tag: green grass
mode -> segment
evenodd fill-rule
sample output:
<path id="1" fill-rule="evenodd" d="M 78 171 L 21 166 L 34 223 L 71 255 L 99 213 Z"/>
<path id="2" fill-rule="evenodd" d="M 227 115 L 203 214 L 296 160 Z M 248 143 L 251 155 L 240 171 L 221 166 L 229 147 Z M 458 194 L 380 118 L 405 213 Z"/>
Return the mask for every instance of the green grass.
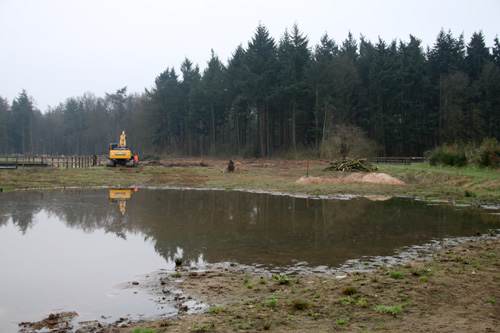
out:
<path id="1" fill-rule="evenodd" d="M 405 276 L 402 272 L 396 271 L 391 271 L 390 274 L 391 277 L 395 279 L 404 279 L 405 277 Z"/>
<path id="2" fill-rule="evenodd" d="M 383 305 L 375 305 L 373 309 L 377 312 L 383 314 L 389 314 L 396 315 L 402 312 L 403 311 L 403 307 L 400 305 L 389 306 Z"/>
<path id="3" fill-rule="evenodd" d="M 227 311 L 227 307 L 219 306 L 214 306 L 209 309 L 209 313 L 213 314 L 217 314 L 220 313 L 225 312 Z"/>
<path id="4" fill-rule="evenodd" d="M 131 187 L 140 184 L 144 186 L 159 186 L 163 185 L 229 189 L 239 188 L 250 190 L 262 190 L 296 194 L 308 194 L 312 193 L 330 195 L 341 193 L 373 195 L 396 195 L 415 196 L 436 199 L 453 200 L 463 202 L 500 202 L 500 170 L 492 170 L 467 167 L 463 168 L 431 167 L 425 163 L 415 163 L 409 166 L 378 164 L 379 171 L 403 180 L 407 184 L 398 186 L 367 184 L 337 184 L 333 186 L 326 184 L 315 185 L 305 184 L 296 184 L 295 181 L 304 175 L 303 166 L 292 162 L 284 168 L 279 164 L 280 160 L 269 160 L 270 167 L 255 167 L 248 165 L 238 166 L 236 172 L 229 176 L 221 173 L 218 165 L 203 167 L 175 167 L 107 168 L 103 167 L 70 169 L 48 168 L 32 168 L 9 170 L 0 170 L 1 188 L 5 191 L 30 188 L 58 188 L 73 187 L 90 188 L 102 186 L 112 186 Z M 309 172 L 309 177 L 338 177 L 338 173 L 324 173 L 325 162 L 312 161 Z"/>

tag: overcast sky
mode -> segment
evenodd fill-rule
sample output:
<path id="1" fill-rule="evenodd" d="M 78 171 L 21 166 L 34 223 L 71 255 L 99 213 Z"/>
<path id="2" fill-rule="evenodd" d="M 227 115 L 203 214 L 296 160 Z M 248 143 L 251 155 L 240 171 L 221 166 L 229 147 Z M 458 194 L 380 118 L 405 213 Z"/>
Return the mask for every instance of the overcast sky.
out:
<path id="1" fill-rule="evenodd" d="M 129 93 L 140 92 L 152 87 L 157 76 L 169 67 L 174 67 L 179 74 L 180 65 L 186 57 L 203 70 L 213 50 L 225 64 L 240 43 L 246 47 L 261 22 L 277 41 L 296 22 L 303 34 L 308 36 L 310 46 L 316 45 L 325 32 L 340 45 L 350 31 L 359 42 L 360 33 L 376 44 L 379 37 L 388 42 L 394 39 L 408 41 L 410 33 L 423 41 L 423 47 L 432 47 L 440 30 L 451 31 L 456 38 L 463 33 L 467 44 L 473 32 L 482 30 L 487 46 L 493 46 L 493 41 L 500 29 L 500 0 L 423 0 L 417 1 L 395 0 L 390 1 L 362 0 L 337 1 L 319 0 L 302 1 L 290 0 L 175 0 L 0 0 L 0 95 L 11 103 L 24 88 L 35 101 L 43 113 L 49 106 L 54 107 L 68 98 L 81 96 L 88 91 L 100 97 L 126 86 Z"/>

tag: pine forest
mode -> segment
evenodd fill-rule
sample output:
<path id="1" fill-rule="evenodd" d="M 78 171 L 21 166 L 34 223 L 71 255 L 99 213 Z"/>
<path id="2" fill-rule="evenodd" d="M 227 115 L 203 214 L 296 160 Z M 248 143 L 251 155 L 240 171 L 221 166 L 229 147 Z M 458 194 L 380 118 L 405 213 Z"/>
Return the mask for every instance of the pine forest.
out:
<path id="1" fill-rule="evenodd" d="M 187 58 L 176 68 L 170 64 L 165 65 L 166 70 L 153 79 L 152 87 L 138 93 L 129 93 L 125 86 L 101 96 L 88 92 L 79 97 L 72 97 L 42 112 L 36 108 L 36 98 L 24 90 L 11 102 L 0 96 L 0 154 L 42 154 L 83 155 L 106 154 L 109 142 L 116 142 L 124 129 L 127 134 L 127 144 L 139 155 L 173 156 L 256 157 L 296 158 L 305 157 L 329 158 L 338 151 L 332 148 L 339 140 L 363 149 L 357 155 L 388 156 L 421 156 L 439 146 L 458 144 L 480 145 L 486 138 L 500 140 L 500 43 L 497 36 L 488 47 L 481 31 L 474 33 L 469 41 L 444 29 L 439 32 L 433 45 L 424 49 L 421 40 L 411 34 L 408 41 L 371 41 L 361 36 L 357 39 L 349 33 L 344 41 L 337 42 L 324 33 L 317 45 L 311 45 L 306 34 L 300 31 L 297 24 L 284 31 L 279 40 L 275 40 L 264 25 L 259 24 L 249 42 L 236 47 L 227 62 L 222 61 L 213 50 L 204 70 Z"/>

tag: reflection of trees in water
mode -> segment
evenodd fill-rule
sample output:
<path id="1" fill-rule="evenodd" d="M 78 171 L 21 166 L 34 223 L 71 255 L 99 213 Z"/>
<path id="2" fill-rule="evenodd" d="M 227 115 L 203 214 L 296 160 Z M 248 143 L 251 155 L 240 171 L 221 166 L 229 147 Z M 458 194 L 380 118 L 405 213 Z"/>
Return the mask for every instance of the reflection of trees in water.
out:
<path id="1" fill-rule="evenodd" d="M 0 206 L 1 210 L 0 225 L 5 224 L 11 219 L 13 224 L 17 227 L 22 234 L 26 234 L 31 227 L 35 224 L 34 217 L 41 209 L 40 205 L 38 201 L 41 197 L 43 200 L 43 193 L 19 192 L 12 193 L 7 193 L 0 196 Z"/>
<path id="2" fill-rule="evenodd" d="M 173 261 L 178 251 L 182 248 L 184 259 L 198 261 L 202 258 L 210 262 L 232 260 L 247 264 L 258 263 L 281 265 L 290 264 L 292 260 L 306 261 L 314 265 L 336 265 L 348 259 L 368 255 L 388 255 L 394 248 L 426 242 L 435 238 L 458 235 L 470 235 L 483 228 L 492 227 L 499 217 L 484 214 L 472 207 L 460 209 L 444 206 L 430 206 L 421 202 L 403 199 L 393 199 L 382 202 L 373 202 L 363 198 L 348 200 L 308 200 L 301 198 L 229 191 L 159 190 L 138 190 L 127 202 L 125 216 L 121 213 L 118 204 L 110 202 L 108 190 L 76 190 L 44 193 L 42 201 L 40 195 L 26 194 L 21 201 L 0 201 L 6 212 L 3 216 L 11 216 L 14 223 L 24 232 L 34 223 L 33 217 L 41 208 L 63 221 L 67 226 L 89 232 L 99 229 L 124 237 L 128 233 L 142 233 L 146 239 L 153 239 L 156 251 L 168 261 Z"/>

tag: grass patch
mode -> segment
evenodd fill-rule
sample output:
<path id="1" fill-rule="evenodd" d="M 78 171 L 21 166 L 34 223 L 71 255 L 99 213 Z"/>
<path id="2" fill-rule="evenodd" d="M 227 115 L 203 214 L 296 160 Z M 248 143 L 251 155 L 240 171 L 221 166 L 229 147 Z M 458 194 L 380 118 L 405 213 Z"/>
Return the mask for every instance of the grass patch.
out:
<path id="1" fill-rule="evenodd" d="M 349 323 L 350 319 L 351 318 L 345 317 L 347 318 L 340 318 L 336 320 L 336 324 L 339 325 L 344 325 Z"/>
<path id="2" fill-rule="evenodd" d="M 357 290 L 356 291 L 356 287 L 352 286 L 348 286 L 343 290 L 343 294 L 348 295 L 352 295 L 356 294 Z"/>
<path id="3" fill-rule="evenodd" d="M 401 272 L 397 271 L 391 271 L 390 273 L 390 277 L 394 279 L 405 279 L 405 275 Z"/>
<path id="4" fill-rule="evenodd" d="M 288 284 L 291 280 L 291 278 L 285 274 L 278 276 L 277 275 L 273 275 L 272 278 L 279 284 Z"/>
<path id="5" fill-rule="evenodd" d="M 292 307 L 296 310 L 305 310 L 311 308 L 311 303 L 305 300 L 301 299 L 297 299 L 297 300 L 292 301 Z"/>
<path id="6" fill-rule="evenodd" d="M 209 313 L 214 314 L 218 314 L 224 312 L 228 311 L 227 310 L 227 307 L 219 306 L 214 306 L 209 309 Z"/>
<path id="7" fill-rule="evenodd" d="M 377 312 L 383 314 L 389 314 L 396 315 L 402 313 L 403 309 L 404 308 L 400 305 L 387 306 L 385 305 L 377 305 L 372 309 Z"/>

